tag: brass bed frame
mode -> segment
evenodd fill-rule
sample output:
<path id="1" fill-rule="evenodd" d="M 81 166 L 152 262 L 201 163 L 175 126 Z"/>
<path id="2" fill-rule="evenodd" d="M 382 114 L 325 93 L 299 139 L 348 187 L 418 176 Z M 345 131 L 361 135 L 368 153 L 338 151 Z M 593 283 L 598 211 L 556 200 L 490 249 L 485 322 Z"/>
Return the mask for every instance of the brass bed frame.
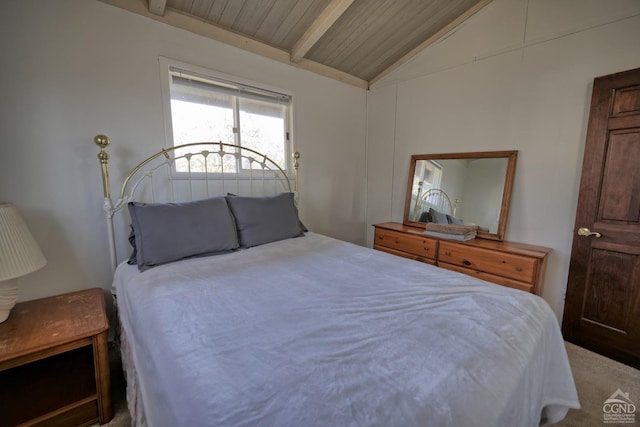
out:
<path id="1" fill-rule="evenodd" d="M 160 202 L 181 202 L 218 195 L 224 195 L 229 192 L 246 195 L 266 195 L 284 192 L 294 192 L 296 202 L 298 198 L 299 152 L 293 152 L 293 174 L 289 173 L 268 156 L 250 148 L 221 142 L 198 142 L 165 148 L 148 157 L 132 168 L 125 178 L 116 199 L 111 197 L 109 174 L 109 155 L 105 149 L 111 143 L 106 135 L 96 135 L 93 142 L 101 148 L 97 156 L 100 161 L 103 192 L 103 209 L 106 215 L 111 266 L 113 272 L 118 264 L 114 226 L 114 215 L 131 201 Z M 192 166 L 197 159 L 203 171 L 193 171 Z M 177 171 L 174 167 L 179 161 L 188 171 Z M 156 185 L 157 179 L 162 179 L 160 188 Z M 144 184 L 150 184 L 148 188 Z"/>
<path id="2" fill-rule="evenodd" d="M 443 213 L 455 216 L 455 208 L 452 204 L 448 195 L 443 190 L 435 188 L 431 188 L 424 191 L 422 180 L 418 185 L 418 190 L 412 215 L 413 221 L 421 222 L 419 219 L 422 212 L 427 208 L 431 207 Z"/>

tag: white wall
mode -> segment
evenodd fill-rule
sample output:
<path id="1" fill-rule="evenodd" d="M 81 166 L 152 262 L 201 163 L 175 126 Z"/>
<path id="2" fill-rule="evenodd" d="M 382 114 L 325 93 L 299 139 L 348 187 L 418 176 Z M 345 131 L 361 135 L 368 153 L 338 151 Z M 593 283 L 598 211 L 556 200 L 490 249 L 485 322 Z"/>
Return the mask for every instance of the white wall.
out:
<path id="1" fill-rule="evenodd" d="M 427 49 L 412 61 L 376 84 L 368 94 L 367 201 L 367 224 L 391 220 L 402 221 L 410 155 L 470 151 L 519 150 L 507 235 L 507 239 L 545 246 L 553 249 L 548 260 L 543 297 L 548 301 L 560 320 L 563 308 L 593 77 L 640 67 L 640 2 L 633 0 L 495 0 L 442 41 Z M 372 244 L 372 229 L 368 226 L 367 243 Z"/>
<path id="2" fill-rule="evenodd" d="M 183 31 L 93 0 L 3 0 L 0 4 L 0 90 L 0 200 L 13 202 L 18 206 L 48 260 L 47 267 L 18 280 L 20 301 L 96 286 L 109 289 L 110 277 L 97 148 L 92 141 L 95 134 L 104 133 L 111 137 L 111 175 L 114 186 L 125 170 L 165 145 L 158 57 L 164 56 L 269 85 L 293 91 L 295 148 L 301 152 L 301 219 L 314 231 L 361 244 L 364 234 L 366 99 L 365 91 Z"/>

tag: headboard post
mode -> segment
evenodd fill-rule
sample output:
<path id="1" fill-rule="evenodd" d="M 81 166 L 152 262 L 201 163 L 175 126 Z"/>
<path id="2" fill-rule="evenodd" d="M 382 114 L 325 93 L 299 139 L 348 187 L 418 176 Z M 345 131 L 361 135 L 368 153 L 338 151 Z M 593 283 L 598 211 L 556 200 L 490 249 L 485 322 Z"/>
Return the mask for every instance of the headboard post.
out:
<path id="1" fill-rule="evenodd" d="M 100 147 L 100 151 L 97 156 L 100 162 L 101 166 L 103 189 L 103 194 L 105 198 L 110 198 L 110 191 L 108 171 L 108 164 L 109 156 L 105 149 L 110 143 L 110 141 L 108 137 L 104 135 L 98 135 L 94 137 L 94 143 Z"/>
<path id="2" fill-rule="evenodd" d="M 296 151 L 293 155 L 294 161 L 293 168 L 294 166 L 294 186 L 295 184 L 294 192 L 298 192 L 299 186 L 298 188 L 299 180 L 299 163 L 300 153 Z"/>
<path id="3" fill-rule="evenodd" d="M 108 169 L 109 154 L 104 149 L 111 143 L 108 137 L 104 135 L 96 135 L 94 138 L 94 143 L 100 147 L 100 151 L 97 156 L 100 162 L 103 188 L 103 198 L 104 196 L 103 208 L 106 214 L 107 225 L 110 248 L 110 256 L 112 271 L 115 271 L 117 264 L 113 218 L 114 211 L 113 204 L 110 193 L 110 187 Z"/>

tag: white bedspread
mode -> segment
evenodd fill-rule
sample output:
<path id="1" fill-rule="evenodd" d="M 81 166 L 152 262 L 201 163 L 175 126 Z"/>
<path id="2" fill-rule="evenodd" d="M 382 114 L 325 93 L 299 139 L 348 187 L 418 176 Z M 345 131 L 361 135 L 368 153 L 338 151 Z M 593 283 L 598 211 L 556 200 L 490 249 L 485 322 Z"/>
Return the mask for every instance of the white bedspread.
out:
<path id="1" fill-rule="evenodd" d="M 533 426 L 562 419 L 569 407 L 580 407 L 556 317 L 542 298 L 463 275 L 311 233 L 303 237 L 281 241 L 225 255 L 185 260 L 139 273 L 135 266 L 120 265 L 114 278 L 121 320 L 130 344 L 148 425 L 152 426 L 404 426 Z"/>

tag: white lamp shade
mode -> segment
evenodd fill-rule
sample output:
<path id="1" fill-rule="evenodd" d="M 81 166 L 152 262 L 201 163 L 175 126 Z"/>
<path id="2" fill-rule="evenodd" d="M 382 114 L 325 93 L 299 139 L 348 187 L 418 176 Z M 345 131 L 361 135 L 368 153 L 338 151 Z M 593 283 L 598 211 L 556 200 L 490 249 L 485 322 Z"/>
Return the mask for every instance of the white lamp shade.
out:
<path id="1" fill-rule="evenodd" d="M 41 268 L 46 264 L 46 260 L 39 247 L 26 225 L 20 216 L 18 211 L 14 205 L 10 203 L 0 203 L 0 282 L 18 277 L 32 272 Z"/>

